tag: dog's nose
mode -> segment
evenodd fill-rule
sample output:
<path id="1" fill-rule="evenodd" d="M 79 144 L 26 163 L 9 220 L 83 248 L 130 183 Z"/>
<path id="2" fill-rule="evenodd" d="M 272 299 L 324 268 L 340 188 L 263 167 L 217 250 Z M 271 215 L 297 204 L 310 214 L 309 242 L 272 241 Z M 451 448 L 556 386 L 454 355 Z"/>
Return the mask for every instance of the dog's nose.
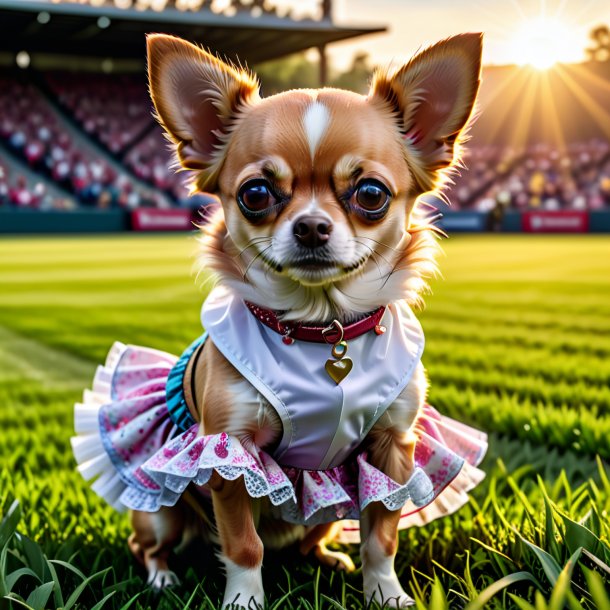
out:
<path id="1" fill-rule="evenodd" d="M 331 222 L 324 216 L 302 216 L 296 219 L 293 226 L 293 232 L 298 242 L 305 247 L 310 248 L 316 248 L 322 246 L 328 242 L 333 226 Z"/>

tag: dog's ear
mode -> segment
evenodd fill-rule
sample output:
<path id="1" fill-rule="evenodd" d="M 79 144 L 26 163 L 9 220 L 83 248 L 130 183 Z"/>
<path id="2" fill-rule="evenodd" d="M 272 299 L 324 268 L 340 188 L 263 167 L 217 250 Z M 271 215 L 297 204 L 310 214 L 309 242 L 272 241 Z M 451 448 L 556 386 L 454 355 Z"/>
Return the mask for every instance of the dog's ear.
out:
<path id="1" fill-rule="evenodd" d="M 259 85 L 254 76 L 247 71 L 231 66 L 187 41 L 168 35 L 152 34 L 147 37 L 149 88 L 159 122 L 175 145 L 178 160 L 183 168 L 191 170 L 204 170 L 197 180 L 199 186 L 214 190 L 218 172 L 222 163 L 224 149 L 236 120 L 245 107 L 259 99 Z"/>
<path id="2" fill-rule="evenodd" d="M 449 38 L 421 52 L 393 74 L 379 70 L 374 76 L 369 95 L 370 100 L 383 100 L 396 115 L 407 152 L 407 156 L 415 181 L 415 190 L 418 194 L 434 189 L 438 180 L 438 171 L 451 165 L 457 153 L 456 146 L 472 112 L 480 81 L 482 35 L 478 33 L 468 33 Z"/>

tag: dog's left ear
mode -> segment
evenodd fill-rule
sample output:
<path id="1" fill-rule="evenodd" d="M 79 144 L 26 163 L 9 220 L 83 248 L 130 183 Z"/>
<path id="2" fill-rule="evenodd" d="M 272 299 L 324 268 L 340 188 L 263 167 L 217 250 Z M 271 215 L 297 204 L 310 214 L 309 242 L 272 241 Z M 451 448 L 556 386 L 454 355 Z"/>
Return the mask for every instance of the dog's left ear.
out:
<path id="1" fill-rule="evenodd" d="M 452 165 L 456 152 L 455 148 L 472 112 L 480 81 L 482 33 L 468 33 L 449 38 L 423 51 L 392 75 L 384 71 L 377 72 L 374 77 L 368 99 L 384 101 L 395 112 L 407 152 L 407 159 L 415 180 L 414 190 L 418 194 L 433 190 L 437 184 L 438 176 L 437 171 Z"/>
<path id="2" fill-rule="evenodd" d="M 217 177 L 222 163 L 227 142 L 239 116 L 248 106 L 259 100 L 259 86 L 255 77 L 247 71 L 228 64 L 191 43 L 176 37 L 160 34 L 147 35 L 149 87 L 159 122 L 175 146 L 178 161 L 184 169 L 199 170 L 195 185 L 200 189 L 215 190 Z"/>

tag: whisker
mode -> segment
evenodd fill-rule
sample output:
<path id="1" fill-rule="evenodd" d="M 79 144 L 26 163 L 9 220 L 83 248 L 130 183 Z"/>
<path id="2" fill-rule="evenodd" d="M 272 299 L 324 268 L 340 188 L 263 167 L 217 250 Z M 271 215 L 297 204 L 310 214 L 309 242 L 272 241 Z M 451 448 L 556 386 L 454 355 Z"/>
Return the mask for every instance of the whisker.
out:
<path id="1" fill-rule="evenodd" d="M 247 282 L 246 277 L 249 270 L 257 259 L 264 255 L 272 246 L 274 244 L 271 244 L 265 248 L 258 253 L 247 266 L 243 274 L 243 280 Z"/>
<path id="2" fill-rule="evenodd" d="M 368 245 L 360 241 L 360 238 L 353 238 L 354 241 L 367 248 L 373 253 L 380 257 L 391 267 L 393 263 L 380 253 L 376 252 Z"/>
<path id="3" fill-rule="evenodd" d="M 368 245 L 361 242 L 356 238 L 354 238 L 354 241 L 359 244 L 366 248 L 368 248 L 371 253 L 371 257 L 373 261 L 376 265 L 379 273 L 380 279 L 382 278 L 382 273 L 381 268 L 379 264 L 376 259 L 376 254 L 374 250 L 369 246 Z"/>
<path id="4" fill-rule="evenodd" d="M 272 237 L 259 237 L 251 239 L 241 251 L 236 255 L 232 258 L 237 258 L 242 256 L 248 249 L 257 245 L 261 243 L 268 242 L 272 242 Z"/>
<path id="5" fill-rule="evenodd" d="M 400 250 L 382 242 L 370 237 L 366 236 L 359 236 L 359 239 L 367 239 L 374 242 L 375 243 L 390 250 L 392 250 L 396 252 L 400 252 Z"/>

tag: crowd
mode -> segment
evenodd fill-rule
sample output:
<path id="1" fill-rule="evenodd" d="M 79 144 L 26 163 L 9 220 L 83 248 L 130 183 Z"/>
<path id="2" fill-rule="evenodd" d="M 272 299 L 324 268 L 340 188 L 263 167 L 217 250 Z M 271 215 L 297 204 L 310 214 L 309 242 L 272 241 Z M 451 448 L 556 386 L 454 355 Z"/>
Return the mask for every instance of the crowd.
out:
<path id="1" fill-rule="evenodd" d="M 486 147 L 469 149 L 464 161 L 468 169 L 457 178 L 449 196 L 454 209 L 474 209 L 480 211 L 488 211 L 499 205 L 507 209 L 520 210 L 596 210 L 610 207 L 610 143 L 606 140 L 597 139 L 586 142 L 571 143 L 562 149 L 545 144 L 523 147 L 507 147 L 499 152 Z"/>
<path id="2" fill-rule="evenodd" d="M 69 110 L 73 117 L 86 132 L 97 139 L 114 154 L 119 154 L 135 141 L 141 134 L 153 126 L 153 119 L 151 115 L 151 106 L 144 81 L 132 75 L 110 75 L 104 74 L 49 72 L 46 77 L 49 85 L 56 95 L 59 103 Z"/>
<path id="3" fill-rule="evenodd" d="M 189 194 L 186 182 L 185 175 L 174 170 L 168 142 L 163 136 L 160 128 L 156 126 L 151 132 L 128 151 L 124 158 L 124 162 L 139 178 L 168 193 L 179 203 L 186 204 Z"/>
<path id="4" fill-rule="evenodd" d="M 189 197 L 184 176 L 173 171 L 167 141 L 163 138 L 161 130 L 153 118 L 153 110 L 144 81 L 139 75 L 122 74 L 114 75 L 59 73 L 47 74 L 47 81 L 60 103 L 82 127 L 86 132 L 96 139 L 125 164 L 137 177 L 169 195 L 175 201 L 182 204 Z"/>
<path id="5" fill-rule="evenodd" d="M 5 76 L 0 76 L 0 138 L 13 153 L 24 160 L 31 169 L 46 176 L 63 189 L 72 194 L 84 205 L 103 207 L 117 206 L 131 208 L 143 205 L 161 206 L 163 198 L 152 189 L 143 189 L 137 185 L 127 171 L 117 171 L 104 156 L 93 153 L 79 141 L 59 118 L 49 103 L 34 85 Z"/>
<path id="6" fill-rule="evenodd" d="M 184 173 L 175 172 L 167 143 L 152 116 L 151 107 L 144 81 L 137 75 L 72 74 L 67 72 L 47 73 L 43 87 L 7 74 L 0 75 L 0 141 L 34 171 L 49 178 L 83 205 L 132 209 L 141 206 L 165 207 L 171 201 L 178 205 L 194 207 L 209 203 L 204 197 L 189 198 Z M 492 145 L 470 142 L 466 149 L 462 168 L 452 176 L 453 184 L 446 194 L 453 208 L 486 211 L 498 208 L 513 209 L 577 210 L 610 208 L 610 143 L 606 140 L 574 142 L 560 148 L 544 144 L 525 146 Z M 0 202 L 19 206 L 62 207 L 65 201 L 47 198 L 44 179 L 32 186 L 25 178 L 9 186 L 5 176 L 0 183 Z M 96 140 L 98 145 L 83 146 L 83 140 Z M 95 151 L 101 146 L 106 151 L 103 155 Z M 58 112 L 54 103 L 64 110 Z"/>
<path id="7" fill-rule="evenodd" d="M 21 209 L 73 209 L 74 201 L 67 197 L 59 197 L 48 192 L 46 185 L 43 181 L 29 179 L 23 174 L 12 172 L 9 166 L 0 159 L 0 207 L 10 206 Z"/>

